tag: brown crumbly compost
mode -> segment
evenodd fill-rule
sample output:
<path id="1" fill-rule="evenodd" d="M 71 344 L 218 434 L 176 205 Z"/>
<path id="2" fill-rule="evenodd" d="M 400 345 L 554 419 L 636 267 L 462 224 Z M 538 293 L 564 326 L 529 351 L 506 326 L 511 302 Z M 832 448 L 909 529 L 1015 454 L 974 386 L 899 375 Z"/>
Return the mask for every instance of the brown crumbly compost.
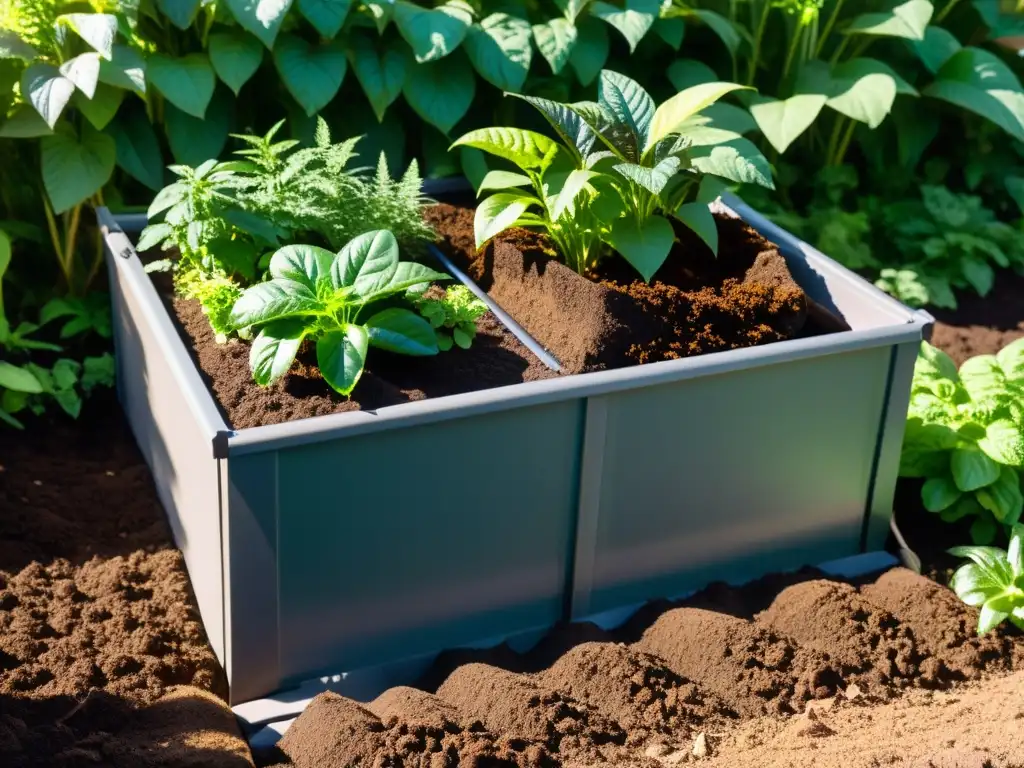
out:
<path id="1" fill-rule="evenodd" d="M 183 339 L 230 425 L 237 429 L 355 410 L 369 410 L 396 404 L 553 377 L 557 375 L 524 347 L 489 311 L 477 320 L 478 332 L 469 351 L 458 348 L 425 358 L 391 354 L 374 349 L 368 354 L 367 367 L 351 398 L 343 397 L 329 387 L 323 379 L 316 364 L 314 345 L 305 342 L 290 373 L 269 387 L 261 387 L 253 381 L 249 361 L 250 344 L 235 338 L 219 345 L 198 301 L 174 297 L 169 303 Z"/>
<path id="2" fill-rule="evenodd" d="M 806 700 L 832 695 L 840 687 L 841 679 L 825 654 L 801 647 L 780 633 L 757 626 L 745 620 L 702 609 L 685 607 L 666 611 L 651 625 L 636 644 L 637 649 L 660 656 L 677 673 L 699 683 L 719 696 L 740 715 L 748 717 L 771 713 L 789 713 L 799 709 Z"/>
<path id="3" fill-rule="evenodd" d="M 937 319 L 931 343 L 949 354 L 959 366 L 967 358 L 982 354 L 993 354 L 1011 342 L 1024 337 L 1024 277 L 1008 269 L 997 272 L 991 292 L 985 298 L 970 290 L 957 292 L 958 309 L 954 310 L 927 307 L 928 311 Z"/>
<path id="4" fill-rule="evenodd" d="M 739 220 L 716 214 L 721 239 L 718 258 L 688 229 L 678 227 L 678 243 L 666 263 L 648 285 L 621 259 L 607 259 L 590 278 L 581 277 L 557 260 L 545 237 L 523 229 L 508 230 L 478 252 L 473 245 L 473 210 L 444 204 L 428 208 L 425 218 L 439 231 L 446 252 L 561 362 L 567 372 L 579 372 L 670 359 L 767 343 L 794 337 L 803 330 L 807 317 L 807 301 L 775 246 Z"/>
<path id="5" fill-rule="evenodd" d="M 672 671 L 660 657 L 632 649 L 622 644 L 589 642 L 575 647 L 564 654 L 542 677 L 544 684 L 589 705 L 613 718 L 626 729 L 633 744 L 642 743 L 651 735 L 660 734 L 683 740 L 704 727 L 716 727 L 736 717 L 735 713 L 715 696 L 703 690 L 696 684 Z"/>
<path id="6" fill-rule="evenodd" d="M 934 678 L 920 669 L 922 659 L 913 633 L 903 626 L 895 616 L 862 598 L 852 585 L 828 580 L 818 579 L 791 586 L 782 591 L 767 609 L 756 617 L 757 624 L 785 633 L 803 645 L 828 653 L 846 682 L 855 682 L 871 691 L 904 687 L 917 677 Z"/>
<path id="7" fill-rule="evenodd" d="M 603 754 L 601 748 L 624 744 L 627 736 L 619 724 L 600 712 L 527 676 L 482 664 L 469 664 L 458 668 L 438 690 L 437 695 L 455 706 L 466 716 L 478 720 L 494 734 L 511 739 L 520 739 L 540 745 L 563 756 L 578 756 L 589 759 L 600 758 Z"/>

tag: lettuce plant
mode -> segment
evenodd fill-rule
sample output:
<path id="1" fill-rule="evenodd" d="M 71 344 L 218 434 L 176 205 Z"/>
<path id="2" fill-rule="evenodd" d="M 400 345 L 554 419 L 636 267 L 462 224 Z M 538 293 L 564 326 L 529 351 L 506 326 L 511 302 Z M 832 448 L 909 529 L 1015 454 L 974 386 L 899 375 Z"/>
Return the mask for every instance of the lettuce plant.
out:
<path id="1" fill-rule="evenodd" d="M 1019 521 L 1024 505 L 1019 468 L 1024 467 L 1024 339 L 1006 346 L 996 355 L 981 355 L 965 361 L 958 372 L 952 360 L 943 352 L 923 342 L 915 367 L 900 469 L 901 476 L 927 478 L 921 490 L 924 507 L 949 522 L 972 517 L 971 536 L 976 544 L 991 544 L 1001 527 L 1008 529 Z"/>
<path id="2" fill-rule="evenodd" d="M 449 278 L 420 264 L 400 261 L 397 241 L 391 231 L 381 230 L 362 234 L 345 245 L 338 254 L 311 245 L 291 245 L 277 250 L 270 259 L 269 279 L 244 290 L 229 315 L 234 328 L 256 327 L 260 331 L 251 345 L 250 364 L 255 382 L 267 386 L 288 372 L 304 339 L 315 343 L 318 366 L 327 384 L 347 397 L 360 380 L 369 346 L 396 353 L 417 356 L 437 355 L 438 345 L 434 330 L 425 319 L 408 307 L 390 305 L 363 319 L 364 311 L 383 300 L 421 294 L 431 282 Z"/>
<path id="3" fill-rule="evenodd" d="M 953 556 L 968 558 L 973 561 L 960 567 L 953 575 L 950 586 L 965 603 L 980 609 L 977 631 L 979 635 L 984 635 L 1006 620 L 1024 631 L 1024 525 L 1014 525 L 1007 550 L 981 546 L 956 547 L 949 551 Z"/>
<path id="4" fill-rule="evenodd" d="M 648 281 L 668 257 L 675 239 L 671 216 L 695 231 L 716 252 L 718 231 L 708 205 L 723 187 L 722 179 L 773 186 L 766 160 L 752 144 L 737 133 L 710 126 L 700 113 L 727 93 L 744 87 L 727 81 L 707 83 L 685 89 L 659 106 L 636 81 L 607 69 L 600 74 L 598 101 L 564 104 L 532 96 L 521 97 L 540 111 L 561 142 L 538 133 L 516 128 L 492 128 L 470 131 L 453 144 L 476 148 L 515 164 L 523 173 L 493 171 L 483 179 L 479 190 L 532 188 L 532 192 L 502 191 L 484 200 L 477 209 L 475 224 L 477 247 L 510 226 L 536 226 L 545 229 L 568 264 L 582 274 L 602 257 L 607 246 L 616 250 Z"/>
<path id="5" fill-rule="evenodd" d="M 469 349 L 477 332 L 476 320 L 488 311 L 487 305 L 479 299 L 464 285 L 449 287 L 441 298 L 421 297 L 415 300 L 416 309 L 430 324 L 435 330 L 439 351 L 449 351 L 455 345 L 463 349 Z"/>

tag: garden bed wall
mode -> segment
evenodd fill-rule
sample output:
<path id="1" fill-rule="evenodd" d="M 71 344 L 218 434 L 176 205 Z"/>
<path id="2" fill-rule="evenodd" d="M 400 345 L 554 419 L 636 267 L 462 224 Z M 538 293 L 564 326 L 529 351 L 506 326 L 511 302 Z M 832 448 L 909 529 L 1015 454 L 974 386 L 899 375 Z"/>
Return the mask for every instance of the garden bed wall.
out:
<path id="1" fill-rule="evenodd" d="M 913 362 L 929 316 L 911 312 L 737 203 L 745 219 L 780 246 L 794 275 L 811 298 L 845 318 L 852 331 L 624 369 L 578 375 L 235 431 L 222 418 L 121 226 L 102 209 L 114 301 L 121 397 L 150 466 L 190 571 L 211 640 L 227 671 L 233 702 L 246 701 L 318 675 L 382 664 L 521 633 L 541 631 L 553 623 L 692 589 L 715 579 L 737 580 L 881 547 L 887 530 Z"/>

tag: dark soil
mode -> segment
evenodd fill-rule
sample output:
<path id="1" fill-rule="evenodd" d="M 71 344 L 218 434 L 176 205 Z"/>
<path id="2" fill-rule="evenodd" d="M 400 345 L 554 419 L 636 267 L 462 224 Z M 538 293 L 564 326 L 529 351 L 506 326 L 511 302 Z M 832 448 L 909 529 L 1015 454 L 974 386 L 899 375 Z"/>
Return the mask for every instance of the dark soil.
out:
<path id="1" fill-rule="evenodd" d="M 679 241 L 670 257 L 648 285 L 622 260 L 607 260 L 590 279 L 579 276 L 556 259 L 544 236 L 522 229 L 509 230 L 478 252 L 474 246 L 472 209 L 443 204 L 427 209 L 426 217 L 442 237 L 441 248 L 558 359 L 569 374 L 664 360 L 780 341 L 801 334 L 807 320 L 807 302 L 803 290 L 795 283 L 778 249 L 739 220 L 717 215 L 721 245 L 717 259 L 694 234 L 682 226 L 676 231 Z"/>
<path id="2" fill-rule="evenodd" d="M 175 297 L 171 302 L 172 316 L 176 318 L 183 338 L 228 422 L 235 429 L 276 423 L 346 411 L 369 410 L 405 402 L 486 389 L 557 376 L 531 353 L 489 312 L 478 320 L 478 332 L 469 351 L 458 348 L 432 357 L 412 357 L 371 350 L 368 356 L 367 367 L 351 398 L 347 399 L 330 388 L 319 374 L 312 345 L 306 344 L 293 368 L 282 380 L 267 388 L 254 384 L 249 364 L 249 343 L 234 339 L 219 345 L 198 302 Z"/>
<path id="3" fill-rule="evenodd" d="M 0 716 L 0 765 L 6 766 L 243 766 L 251 763 L 231 713 L 218 696 L 226 694 L 223 674 L 205 638 L 180 553 L 175 549 L 148 472 L 112 395 L 90 400 L 77 424 L 62 419 L 30 420 L 25 431 L 0 430 Z"/>
<path id="4" fill-rule="evenodd" d="M 1024 277 L 1010 270 L 1002 270 L 997 274 L 992 291 L 984 298 L 971 291 L 962 291 L 957 294 L 958 308 L 954 310 L 927 308 L 937 321 L 933 334 L 932 344 L 944 350 L 959 364 L 970 357 L 982 354 L 991 354 L 1017 339 L 1024 337 Z"/>

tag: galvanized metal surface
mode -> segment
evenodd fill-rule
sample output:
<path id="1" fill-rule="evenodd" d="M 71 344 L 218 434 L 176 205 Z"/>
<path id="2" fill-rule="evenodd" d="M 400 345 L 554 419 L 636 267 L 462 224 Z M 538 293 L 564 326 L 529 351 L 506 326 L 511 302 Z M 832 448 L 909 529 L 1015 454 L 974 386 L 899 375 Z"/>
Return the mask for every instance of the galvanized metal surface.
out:
<path id="1" fill-rule="evenodd" d="M 809 296 L 843 314 L 852 331 L 632 368 L 580 375 L 228 433 L 194 367 L 180 373 L 189 357 L 133 252 L 121 259 L 124 244 L 112 227 L 107 236 L 112 282 L 126 296 L 117 330 L 125 369 L 134 370 L 134 358 L 168 357 L 171 378 L 182 391 L 177 400 L 128 393 L 129 415 L 141 443 L 191 420 L 203 439 L 218 437 L 219 461 L 206 449 L 220 484 L 195 500 L 168 492 L 167 463 L 151 462 L 164 505 L 180 527 L 220 533 L 217 515 L 223 516 L 222 540 L 211 556 L 223 572 L 222 585 L 189 536 L 180 540 L 197 592 L 223 590 L 220 614 L 208 598 L 202 616 L 224 639 L 218 651 L 228 672 L 232 703 L 242 702 L 324 673 L 399 661 L 489 638 L 541 631 L 559 618 L 576 617 L 698 587 L 712 578 L 742 578 L 855 553 L 887 526 L 913 357 L 927 322 L 804 244 L 778 231 L 774 236 Z M 194 440 L 177 450 L 172 473 L 198 452 Z M 122 373 L 123 390 L 149 388 L 146 378 Z M 756 228 L 774 232 L 764 220 L 745 212 Z M 144 340 L 142 347 L 121 341 L 134 335 Z"/>

